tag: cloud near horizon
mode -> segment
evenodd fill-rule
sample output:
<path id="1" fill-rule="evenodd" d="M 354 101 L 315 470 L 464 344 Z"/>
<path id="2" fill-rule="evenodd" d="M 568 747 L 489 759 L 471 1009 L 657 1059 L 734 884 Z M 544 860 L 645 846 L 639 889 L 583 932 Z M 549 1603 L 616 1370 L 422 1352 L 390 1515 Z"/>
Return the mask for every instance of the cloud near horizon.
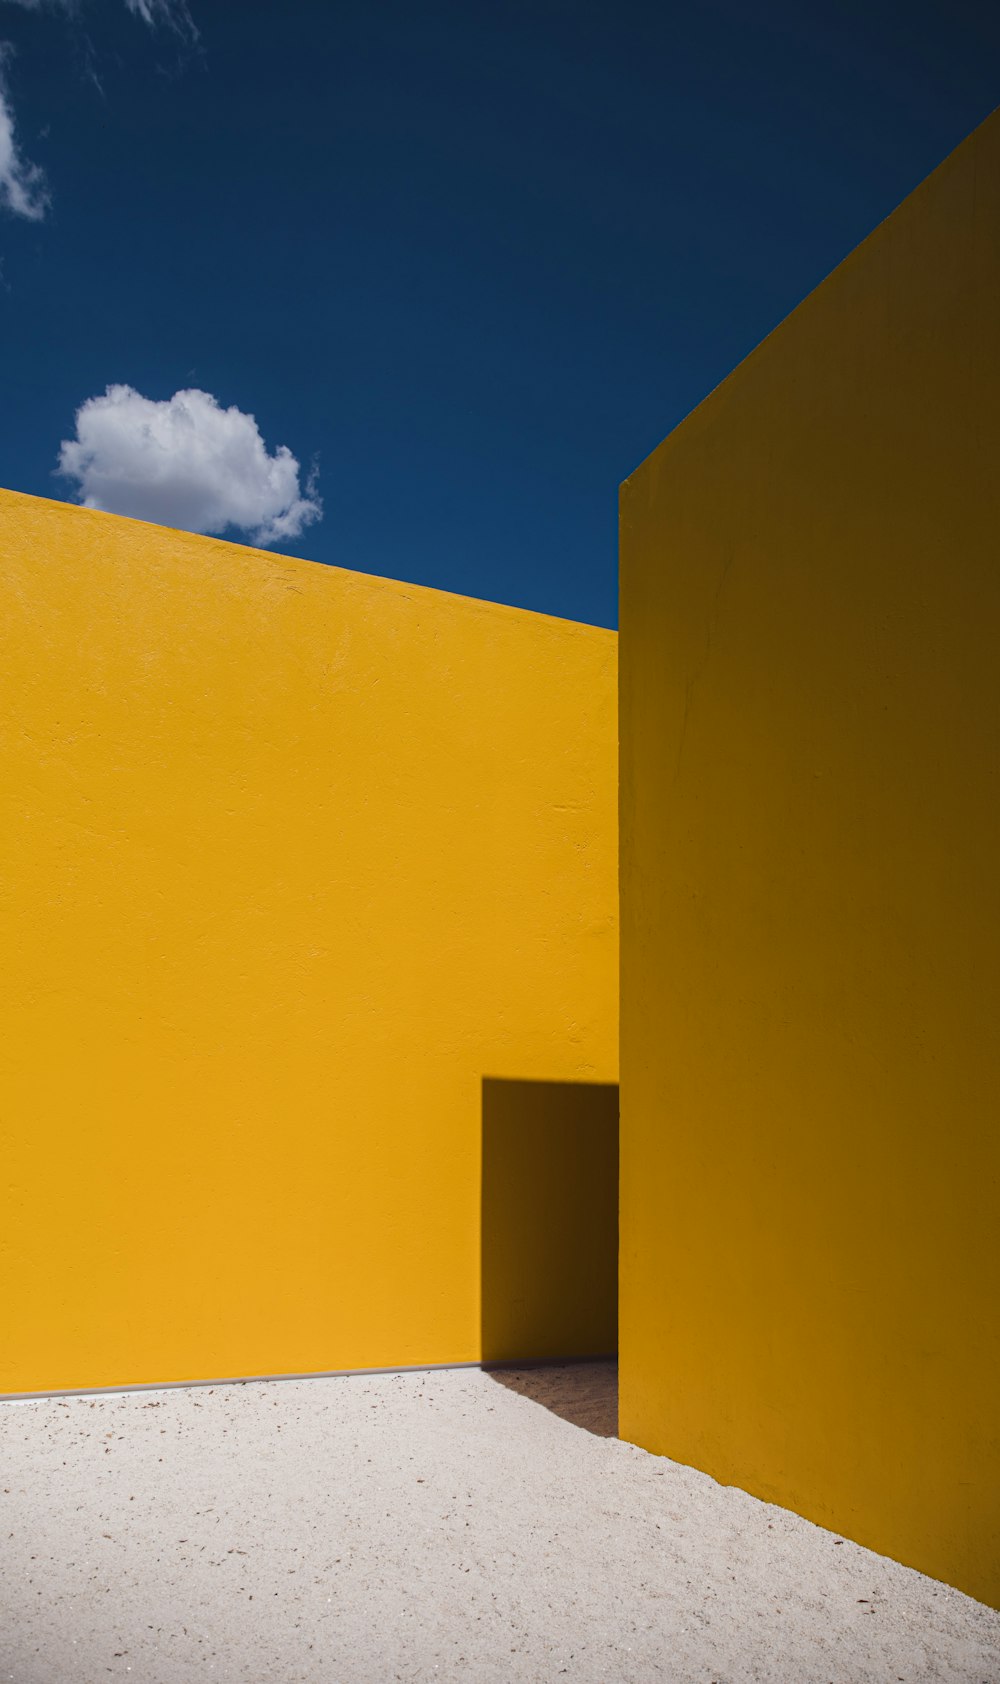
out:
<path id="1" fill-rule="evenodd" d="M 248 535 L 253 543 L 267 546 L 294 538 L 323 516 L 311 475 L 300 488 L 300 463 L 285 445 L 269 454 L 254 417 L 232 406 L 224 410 L 213 395 L 196 388 L 182 390 L 162 401 L 148 399 L 127 384 L 115 384 L 85 402 L 76 413 L 76 437 L 61 443 L 57 472 L 77 482 L 78 500 L 86 506 L 186 530 L 220 535 L 233 528 Z"/>

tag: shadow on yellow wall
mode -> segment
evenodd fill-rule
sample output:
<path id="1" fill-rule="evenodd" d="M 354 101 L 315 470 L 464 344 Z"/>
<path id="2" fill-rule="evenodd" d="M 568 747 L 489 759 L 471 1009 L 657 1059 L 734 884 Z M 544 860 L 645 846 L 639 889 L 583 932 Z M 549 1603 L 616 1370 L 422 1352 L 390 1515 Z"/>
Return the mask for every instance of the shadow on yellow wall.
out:
<path id="1" fill-rule="evenodd" d="M 618 1089 L 617 1084 L 487 1079 L 483 1083 L 482 1131 L 482 1358 L 484 1362 L 613 1354 L 617 1349 L 618 1192 Z"/>
<path id="2" fill-rule="evenodd" d="M 622 492 L 621 615 L 622 1213 L 621 1436 L 699 1468 L 1000 1606 L 1000 1258 L 997 1199 L 1000 1182 L 1000 874 L 1000 571 L 997 566 L 1000 353 L 1000 112 L 953 154 L 631 477 Z"/>

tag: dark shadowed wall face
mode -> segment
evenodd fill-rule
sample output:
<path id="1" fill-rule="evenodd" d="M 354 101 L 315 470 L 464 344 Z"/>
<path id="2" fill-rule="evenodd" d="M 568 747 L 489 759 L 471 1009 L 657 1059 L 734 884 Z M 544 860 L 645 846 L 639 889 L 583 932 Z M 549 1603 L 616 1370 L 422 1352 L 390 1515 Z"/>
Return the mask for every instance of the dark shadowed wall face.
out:
<path id="1" fill-rule="evenodd" d="M 622 1106 L 621 1434 L 780 1504 L 1000 1605 L 998 1130 L 1000 1099 L 1000 783 L 1000 572 L 996 561 L 1000 509 L 1000 117 L 990 118 L 623 486 L 621 662 Z"/>
<path id="2" fill-rule="evenodd" d="M 540 1081 L 486 1080 L 483 1084 L 482 1301 L 482 1352 L 484 1362 L 612 1354 L 617 1348 L 618 1187 L 618 1085 Z"/>

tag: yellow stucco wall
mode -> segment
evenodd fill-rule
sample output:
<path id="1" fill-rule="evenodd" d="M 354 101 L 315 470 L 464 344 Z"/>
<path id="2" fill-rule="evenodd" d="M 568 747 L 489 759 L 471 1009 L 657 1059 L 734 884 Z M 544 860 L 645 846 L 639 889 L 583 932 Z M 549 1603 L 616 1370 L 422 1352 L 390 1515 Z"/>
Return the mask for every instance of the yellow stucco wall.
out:
<path id="1" fill-rule="evenodd" d="M 0 493 L 0 986 L 3 1197 L 0 1219 L 0 1392 L 479 1358 L 480 1162 L 483 1076 L 593 1082 L 617 1079 L 616 784 L 615 634 L 8 493 Z"/>
<path id="2" fill-rule="evenodd" d="M 622 492 L 622 1149 L 621 1424 L 624 1436 L 737 1484 L 994 1603 L 1000 1603 L 999 1251 L 1000 1053 L 1000 121 L 994 116 L 933 175 L 630 477 Z"/>

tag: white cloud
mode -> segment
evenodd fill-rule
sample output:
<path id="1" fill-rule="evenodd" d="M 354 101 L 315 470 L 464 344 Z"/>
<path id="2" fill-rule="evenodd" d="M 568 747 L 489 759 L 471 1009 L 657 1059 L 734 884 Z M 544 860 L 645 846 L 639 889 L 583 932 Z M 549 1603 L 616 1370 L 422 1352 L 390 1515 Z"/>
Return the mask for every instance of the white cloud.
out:
<path id="1" fill-rule="evenodd" d="M 152 28 L 162 25 L 171 28 L 177 33 L 193 41 L 197 39 L 198 33 L 185 0 L 125 0 L 128 10 Z"/>
<path id="2" fill-rule="evenodd" d="M 300 464 L 285 445 L 269 455 L 254 417 L 234 407 L 223 409 L 213 395 L 197 389 L 181 390 L 165 401 L 149 400 L 128 385 L 117 384 L 85 402 L 76 414 L 76 437 L 61 444 L 58 471 L 76 481 L 79 498 L 86 506 L 197 532 L 220 534 L 234 527 L 260 545 L 290 540 L 323 515 L 311 481 L 300 489 Z"/>
<path id="3" fill-rule="evenodd" d="M 48 207 L 49 195 L 42 170 L 24 157 L 17 146 L 13 113 L 4 83 L 2 72 L 4 56 L 10 50 L 6 43 L 0 41 L 0 206 L 28 220 L 42 220 Z M 124 0 L 128 11 L 151 28 L 167 27 L 192 46 L 197 43 L 199 35 L 186 0 Z M 0 4 L 12 4 L 29 11 L 51 10 L 74 13 L 80 0 L 0 0 Z"/>
<path id="4" fill-rule="evenodd" d="M 6 93 L 2 72 L 4 52 L 0 44 L 0 204 L 16 215 L 29 220 L 40 220 L 44 215 L 49 200 L 44 175 L 40 168 L 24 158 L 18 146 L 13 115 Z"/>

